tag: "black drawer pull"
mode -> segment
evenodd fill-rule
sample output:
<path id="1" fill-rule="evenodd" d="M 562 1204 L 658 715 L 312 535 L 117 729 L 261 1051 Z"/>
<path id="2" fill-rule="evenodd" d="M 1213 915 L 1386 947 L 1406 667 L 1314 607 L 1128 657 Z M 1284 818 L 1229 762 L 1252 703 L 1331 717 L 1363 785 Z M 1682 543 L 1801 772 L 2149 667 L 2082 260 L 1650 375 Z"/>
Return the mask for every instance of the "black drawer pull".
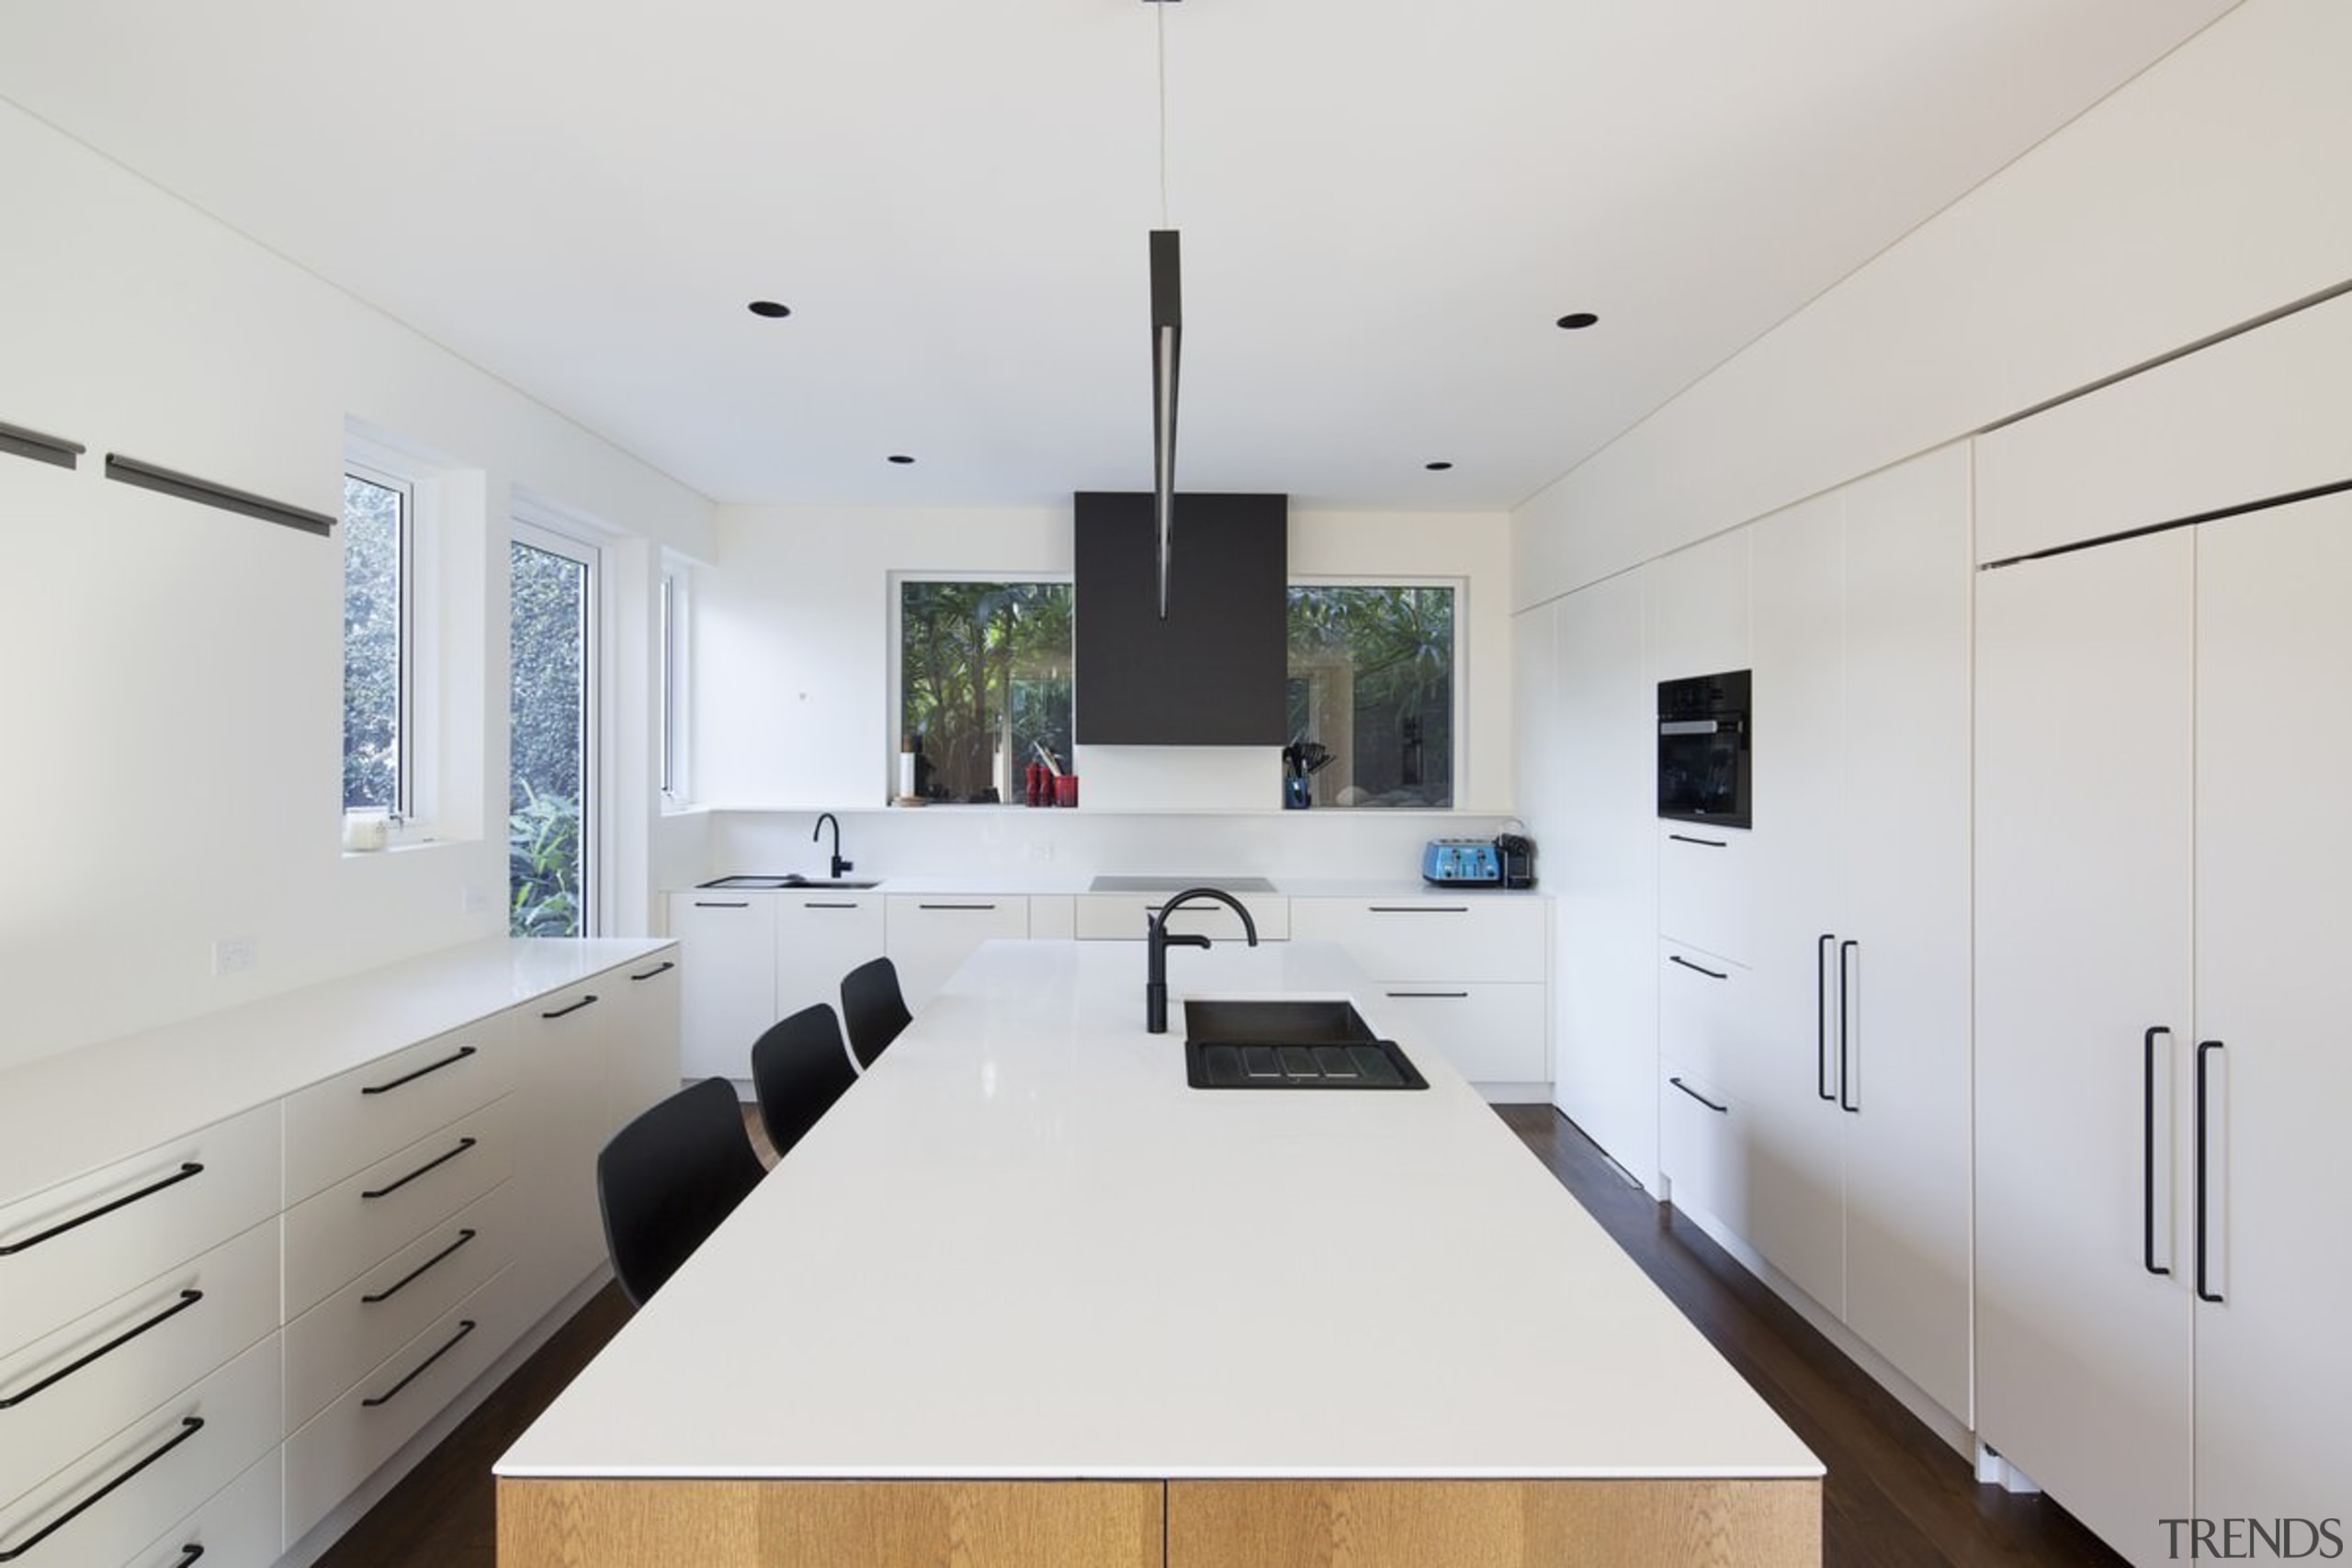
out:
<path id="1" fill-rule="evenodd" d="M 460 1139 L 457 1146 L 381 1189 L 362 1190 L 362 1200 L 374 1200 L 388 1196 L 442 1165 L 476 1146 L 478 1140 L 470 1135 Z"/>
<path id="2" fill-rule="evenodd" d="M 1668 961 L 1683 967 L 1716 980 L 1724 980 L 1728 978 L 1727 972 L 1716 972 L 1675 954 L 1668 954 Z"/>
<path id="3" fill-rule="evenodd" d="M 1719 848 L 1727 847 L 1727 841 L 1699 838 L 1678 833 L 1667 835 L 1670 840 L 1692 845 Z"/>
<path id="4" fill-rule="evenodd" d="M 1432 913 L 1446 914 L 1463 914 L 1470 912 L 1467 906 L 1417 905 L 1408 906 L 1368 906 L 1368 912 L 1378 914 L 1396 913 L 1416 914 Z"/>
<path id="5" fill-rule="evenodd" d="M 183 1546 L 183 1554 L 171 1568 L 187 1568 L 205 1555 L 205 1547 L 198 1543 L 188 1543 Z"/>
<path id="6" fill-rule="evenodd" d="M 801 907 L 807 909 L 844 910 L 855 910 L 863 907 L 854 902 L 817 901 L 812 900 L 804 903 Z"/>
<path id="7" fill-rule="evenodd" d="M 976 911 L 993 911 L 999 907 L 994 903 L 975 904 L 969 903 L 920 903 L 919 909 L 926 911 L 944 911 L 955 910 Z"/>
<path id="8" fill-rule="evenodd" d="M 175 1303 L 40 1381 L 12 1394 L 0 1398 L 0 1412 L 21 1404 L 105 1356 L 194 1305 L 203 1298 L 202 1291 L 188 1289 L 181 1292 Z"/>
<path id="9" fill-rule="evenodd" d="M 1419 991 L 1389 991 L 1385 993 L 1388 998 L 1397 999 L 1467 999 L 1471 994 L 1465 990 L 1452 990 L 1446 991 L 1423 990 Z"/>
<path id="10" fill-rule="evenodd" d="M 462 1320 L 457 1333 L 446 1343 L 404 1376 L 384 1393 L 364 1399 L 361 1404 L 368 1409 L 380 1407 L 394 1398 L 476 1328 L 476 1320 Z"/>
<path id="11" fill-rule="evenodd" d="M 0 1257 L 13 1256 L 29 1250 L 40 1244 L 200 1174 L 206 1168 L 199 1162 L 185 1162 L 177 1172 L 148 1186 L 21 1241 L 0 1247 Z"/>
<path id="12" fill-rule="evenodd" d="M 751 907 L 749 900 L 736 901 L 706 901 L 698 900 L 694 903 L 694 908 L 747 908 Z"/>
<path id="13" fill-rule="evenodd" d="M 675 961 L 663 961 L 652 969 L 642 973 L 633 974 L 628 977 L 633 981 L 643 981 L 651 979 L 676 967 Z"/>
<path id="14" fill-rule="evenodd" d="M 553 1020 L 576 1012 L 594 1004 L 599 1000 L 598 995 L 591 993 L 583 996 L 580 1000 L 561 1008 L 541 1013 L 542 1020 Z"/>
<path id="15" fill-rule="evenodd" d="M 380 1292 L 362 1295 L 362 1304 L 378 1304 L 393 1297 L 421 1276 L 448 1258 L 477 1236 L 478 1232 L 470 1227 L 462 1230 L 456 1240 L 390 1286 Z"/>
<path id="16" fill-rule="evenodd" d="M 40 1543 L 200 1431 L 206 1423 L 201 1417 L 183 1417 L 181 1430 L 170 1439 L 87 1496 L 16 1547 L 0 1550 L 0 1563 L 13 1562 L 22 1558 Z"/>
<path id="17" fill-rule="evenodd" d="M 446 1068 L 478 1054 L 478 1047 L 469 1045 L 461 1047 L 452 1055 L 383 1084 L 363 1087 L 359 1092 L 364 1096 L 373 1096 L 390 1091 L 430 1074 Z"/>
<path id="18" fill-rule="evenodd" d="M 1724 1114 L 1729 1114 L 1729 1106 L 1713 1101 L 1692 1089 L 1678 1077 L 1670 1077 L 1668 1081 L 1671 1085 L 1713 1111 Z"/>

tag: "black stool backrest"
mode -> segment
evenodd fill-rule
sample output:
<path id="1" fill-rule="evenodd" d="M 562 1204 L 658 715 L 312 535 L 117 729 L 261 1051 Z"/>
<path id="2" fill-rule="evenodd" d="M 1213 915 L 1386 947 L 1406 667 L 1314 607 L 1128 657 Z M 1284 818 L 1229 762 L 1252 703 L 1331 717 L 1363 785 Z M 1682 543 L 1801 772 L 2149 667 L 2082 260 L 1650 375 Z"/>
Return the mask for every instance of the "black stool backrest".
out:
<path id="1" fill-rule="evenodd" d="M 888 957 L 874 959 L 850 971 L 841 982 L 842 1010 L 851 1045 L 861 1066 L 868 1067 L 912 1020 L 904 1001 L 894 964 Z"/>
<path id="2" fill-rule="evenodd" d="M 844 1046 L 841 1028 L 831 1007 L 820 1003 L 797 1011 L 770 1027 L 751 1048 L 752 1074 L 763 1129 L 777 1156 L 785 1156 L 855 1081 L 857 1075 Z"/>
<path id="3" fill-rule="evenodd" d="M 713 1077 L 687 1087 L 647 1110 L 614 1134 L 597 1157 L 597 1184 L 609 1255 L 622 1288 L 632 1303 L 642 1306 L 748 1194 L 765 1172 L 752 1145 L 736 1091 L 727 1078 Z"/>

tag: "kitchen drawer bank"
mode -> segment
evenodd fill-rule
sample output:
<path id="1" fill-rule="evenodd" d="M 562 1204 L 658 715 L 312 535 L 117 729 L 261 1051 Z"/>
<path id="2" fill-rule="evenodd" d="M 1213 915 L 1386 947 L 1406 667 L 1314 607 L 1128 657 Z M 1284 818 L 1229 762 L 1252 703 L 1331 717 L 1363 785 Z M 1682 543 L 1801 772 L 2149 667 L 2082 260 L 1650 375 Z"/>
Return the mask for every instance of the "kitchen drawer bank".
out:
<path id="1" fill-rule="evenodd" d="M 253 1568 L 310 1563 L 438 1436 L 605 1276 L 593 1189 L 594 1154 L 615 1126 L 677 1082 L 678 967 L 674 947 L 659 942 L 492 942 L 468 946 L 0 1073 L 0 1554 L 30 1565 L 197 1561 Z"/>

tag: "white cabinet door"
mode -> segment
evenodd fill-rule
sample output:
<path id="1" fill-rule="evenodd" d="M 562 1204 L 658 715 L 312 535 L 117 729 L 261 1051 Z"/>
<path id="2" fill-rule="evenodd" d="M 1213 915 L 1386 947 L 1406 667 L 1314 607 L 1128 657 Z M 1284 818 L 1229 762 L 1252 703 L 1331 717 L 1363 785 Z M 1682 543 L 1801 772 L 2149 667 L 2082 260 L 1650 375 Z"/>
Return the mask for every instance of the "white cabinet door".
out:
<path id="1" fill-rule="evenodd" d="M 1556 1017 L 1553 1076 L 1556 1105 L 1637 1180 L 1655 1190 L 1658 1168 L 1659 1101 L 1657 1009 L 1658 866 L 1656 840 L 1656 689 L 1643 661 L 1643 574 L 1628 573 L 1581 590 L 1560 602 L 1557 628 L 1554 747 L 1561 767 L 1556 819 L 1543 829 L 1544 883 L 1555 899 L 1554 989 Z"/>
<path id="2" fill-rule="evenodd" d="M 1541 1084 L 1548 1070 L 1544 1022 L 1545 987 L 1539 983 L 1478 983 L 1451 984 L 1408 983 L 1383 985 L 1377 990 L 1383 1017 L 1389 1020 L 1408 1056 L 1427 1049 L 1441 1053 L 1464 1077 L 1478 1084 Z"/>
<path id="3" fill-rule="evenodd" d="M 1652 700 L 1656 682 L 1747 668 L 1750 662 L 1750 531 L 1741 527 L 1649 562 L 1638 575 L 1644 583 L 1645 650 Z"/>
<path id="4" fill-rule="evenodd" d="M 683 1075 L 680 1038 L 684 981 L 681 949 L 671 949 L 620 967 L 598 978 L 614 1010 L 605 1025 L 608 1037 L 608 1101 L 606 1135 L 680 1087 Z"/>
<path id="5" fill-rule="evenodd" d="M 1028 931 L 1026 898 L 1016 896 L 956 897 L 904 895 L 888 898 L 886 919 L 887 952 L 897 970 L 902 994 L 910 1010 L 920 1011 L 956 970 L 986 941 L 1003 938 L 1026 939 Z"/>
<path id="6" fill-rule="evenodd" d="M 2333 709 L 2332 687 L 2352 666 L 2352 620 L 2343 598 L 2352 576 L 2352 498 L 2337 497 L 2206 525 L 2198 531 L 2197 1046 L 2207 1059 L 2209 1183 L 2205 1282 L 2210 1297 L 2196 1309 L 2196 1509 L 2198 1516 L 2269 1520 L 2344 1514 L 2352 1455 L 2342 1413 L 2352 1404 L 2352 1343 L 2343 1330 L 2352 1276 L 2342 1237 L 2346 1187 L 2345 1109 L 2352 1100 L 2342 974 L 2352 926 L 2343 879 L 2352 864 L 2352 820 L 2338 797 L 2352 771 L 2352 742 Z M 2177 1273 L 2197 1277 L 2193 1214 Z M 2182 1159 L 2194 1160 L 2193 1116 Z"/>
<path id="7" fill-rule="evenodd" d="M 885 954 L 887 947 L 885 901 L 878 894 L 776 895 L 775 1016 L 780 1019 L 812 1005 L 827 1004 L 839 1012 L 841 978 L 855 966 Z"/>
<path id="8" fill-rule="evenodd" d="M 682 1069 L 689 1080 L 716 1076 L 748 1081 L 750 1046 L 776 1018 L 776 904 L 772 896 L 706 890 L 670 896 L 670 933 L 682 948 Z"/>
<path id="9" fill-rule="evenodd" d="M 2183 530 L 1985 573 L 1976 588 L 1976 1411 L 1980 1435 L 2135 1562 L 2165 1560 L 2161 1518 L 2191 1513 L 2191 1312 L 2173 1208 L 2171 1076 L 2190 1047 L 2194 539 Z M 2155 1191 L 2144 1190 L 2143 1054 L 2157 1058 Z"/>

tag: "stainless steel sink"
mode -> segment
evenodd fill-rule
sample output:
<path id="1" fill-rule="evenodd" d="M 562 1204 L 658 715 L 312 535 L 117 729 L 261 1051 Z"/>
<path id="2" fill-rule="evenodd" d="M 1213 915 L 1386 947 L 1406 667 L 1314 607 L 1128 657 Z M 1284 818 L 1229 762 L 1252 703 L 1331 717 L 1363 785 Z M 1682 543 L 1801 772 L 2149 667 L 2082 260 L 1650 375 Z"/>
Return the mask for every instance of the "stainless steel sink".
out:
<path id="1" fill-rule="evenodd" d="M 696 885 L 703 889 L 737 890 L 842 890 L 868 889 L 879 886 L 876 880 L 826 879 L 808 877 L 798 874 L 786 874 L 778 875 L 732 875 Z"/>
<path id="2" fill-rule="evenodd" d="M 1380 1039 L 1349 1001 L 1334 999 L 1292 998 L 1288 999 L 1187 999 L 1184 1004 L 1188 1084 L 1196 1089 L 1425 1089 L 1427 1082 L 1394 1042 Z"/>

